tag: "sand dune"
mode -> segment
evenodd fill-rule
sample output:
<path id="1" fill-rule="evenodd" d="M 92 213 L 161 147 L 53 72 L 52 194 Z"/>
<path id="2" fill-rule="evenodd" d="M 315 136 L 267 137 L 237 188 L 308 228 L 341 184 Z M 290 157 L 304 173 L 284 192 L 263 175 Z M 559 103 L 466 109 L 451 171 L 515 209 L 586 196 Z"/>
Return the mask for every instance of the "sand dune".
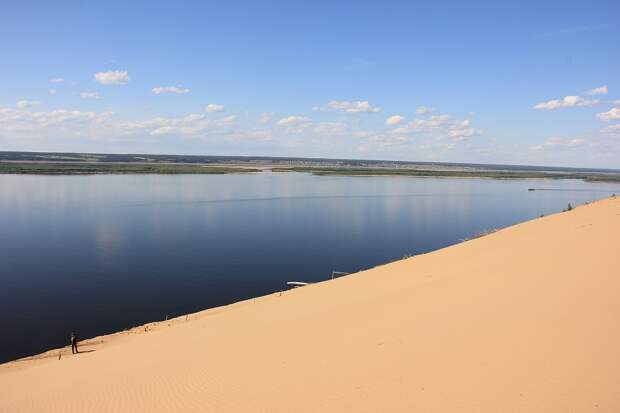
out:
<path id="1" fill-rule="evenodd" d="M 58 349 L 33 360 L 13 362 L 0 366 L 0 412 L 139 412 L 620 412 L 620 209 L 620 199 L 608 199 L 567 212 L 521 224 L 469 242 L 386 265 L 343 278 L 206 311 L 155 325 L 92 340 L 91 352 L 58 359 Z"/>

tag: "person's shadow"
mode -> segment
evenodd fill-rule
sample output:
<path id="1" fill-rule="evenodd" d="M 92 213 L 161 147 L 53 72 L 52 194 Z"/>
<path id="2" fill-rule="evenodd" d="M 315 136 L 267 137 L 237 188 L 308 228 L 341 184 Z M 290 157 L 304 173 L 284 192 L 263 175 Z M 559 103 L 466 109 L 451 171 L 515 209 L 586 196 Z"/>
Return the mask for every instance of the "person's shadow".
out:
<path id="1" fill-rule="evenodd" d="M 93 349 L 89 349 L 91 350 L 79 350 L 74 354 L 81 354 L 94 352 L 97 350 Z"/>

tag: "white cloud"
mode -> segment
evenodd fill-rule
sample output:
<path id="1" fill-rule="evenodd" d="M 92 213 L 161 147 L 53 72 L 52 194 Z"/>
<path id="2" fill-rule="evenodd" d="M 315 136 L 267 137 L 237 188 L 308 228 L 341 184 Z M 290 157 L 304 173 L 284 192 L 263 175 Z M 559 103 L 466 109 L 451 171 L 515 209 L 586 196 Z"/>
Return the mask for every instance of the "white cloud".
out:
<path id="1" fill-rule="evenodd" d="M 120 71 L 115 71 L 98 72 L 94 74 L 94 79 L 101 84 L 106 85 L 123 85 L 127 84 L 130 80 L 130 78 L 127 71 Z"/>
<path id="2" fill-rule="evenodd" d="M 63 78 L 57 77 L 59 78 L 53 78 L 49 80 L 52 83 L 62 83 L 66 80 Z"/>
<path id="3" fill-rule="evenodd" d="M 588 95 L 594 96 L 595 95 L 605 95 L 608 93 L 608 89 L 607 85 L 604 85 L 599 87 L 591 89 L 585 92 Z"/>
<path id="4" fill-rule="evenodd" d="M 613 136 L 614 137 L 620 137 L 620 123 L 612 125 L 611 125 L 603 129 L 602 131 L 604 134 L 608 134 Z"/>
<path id="5" fill-rule="evenodd" d="M 221 112 L 225 110 L 225 108 L 223 105 L 217 104 L 211 103 L 213 104 L 208 104 L 205 110 L 205 111 L 210 113 L 217 112 Z"/>
<path id="6" fill-rule="evenodd" d="M 57 90 L 55 89 L 50 88 L 49 90 L 48 88 L 48 94 L 51 95 L 55 95 L 57 92 Z"/>
<path id="7" fill-rule="evenodd" d="M 300 133 L 302 132 L 312 125 L 312 121 L 308 118 L 303 116 L 288 116 L 277 121 L 277 125 L 284 128 L 286 133 Z"/>
<path id="8" fill-rule="evenodd" d="M 45 111 L 40 108 L 20 109 L 14 107 L 0 108 L 0 145 L 11 150 L 105 151 L 110 150 L 134 153 L 149 149 L 163 152 L 177 142 L 195 152 L 214 151 L 226 152 L 239 150 L 258 155 L 286 155 L 301 153 L 311 156 L 354 157 L 363 152 L 365 158 L 384 159 L 415 159 L 435 161 L 553 164 L 610 167 L 619 167 L 618 156 L 620 149 L 620 122 L 616 120 L 600 126 L 601 132 L 597 135 L 579 136 L 568 139 L 552 138 L 531 143 L 511 143 L 489 137 L 476 138 L 483 132 L 477 126 L 478 121 L 469 116 L 460 118 L 439 112 L 434 115 L 412 117 L 390 128 L 383 125 L 387 117 L 380 116 L 379 123 L 373 122 L 374 127 L 365 129 L 358 119 L 348 119 L 343 113 L 335 113 L 329 121 L 314 122 L 310 115 L 282 116 L 267 113 L 268 123 L 261 124 L 258 114 L 238 119 L 228 113 L 214 116 L 201 110 L 176 117 L 133 117 L 128 119 L 108 112 L 92 112 L 64 109 Z M 401 128 L 402 133 L 394 131 Z"/>
<path id="9" fill-rule="evenodd" d="M 235 116 L 237 115 L 231 115 L 221 119 L 221 123 L 225 125 L 231 125 L 235 123 L 237 117 Z"/>
<path id="10" fill-rule="evenodd" d="M 412 132 L 420 130 L 436 129 L 444 127 L 448 127 L 453 121 L 451 115 L 434 115 L 427 119 L 416 119 L 409 123 L 408 125 L 395 129 L 395 132 L 401 133 Z"/>
<path id="11" fill-rule="evenodd" d="M 616 100 L 611 103 L 615 104 L 620 105 L 620 100 Z"/>
<path id="12" fill-rule="evenodd" d="M 20 109 L 24 109 L 40 105 L 43 103 L 39 101 L 31 101 L 25 100 L 21 100 L 17 102 L 15 106 Z"/>
<path id="13" fill-rule="evenodd" d="M 108 120 L 112 114 L 108 112 L 99 113 L 91 112 L 74 111 L 61 109 L 46 112 L 44 111 L 29 111 L 10 108 L 0 108 L 0 135 L 5 134 L 12 137 L 18 136 L 35 137 L 53 137 L 57 133 L 62 137 L 82 136 L 89 135 L 93 129 L 101 131 L 107 128 L 102 128 L 102 124 Z"/>
<path id="14" fill-rule="evenodd" d="M 166 94 L 170 93 L 175 94 L 186 94 L 191 92 L 192 91 L 188 88 L 179 87 L 175 86 L 170 86 L 166 87 L 158 86 L 160 87 L 155 87 L 152 89 L 152 93 L 159 95 L 160 94 Z"/>
<path id="15" fill-rule="evenodd" d="M 418 115 L 425 115 L 430 114 L 436 110 L 436 108 L 424 106 L 419 106 L 418 108 L 417 106 L 415 113 Z"/>
<path id="16" fill-rule="evenodd" d="M 403 136 L 399 136 L 376 133 L 368 131 L 359 131 L 354 134 L 357 137 L 365 140 L 355 148 L 357 152 L 365 153 L 384 152 L 388 152 L 399 146 L 412 142 L 411 138 Z"/>
<path id="17" fill-rule="evenodd" d="M 207 120 L 206 121 L 204 115 L 198 114 L 189 114 L 181 118 L 156 118 L 145 121 L 140 125 L 149 130 L 149 134 L 154 136 L 159 135 L 171 134 L 194 135 L 206 130 L 211 123 Z"/>
<path id="18" fill-rule="evenodd" d="M 297 124 L 310 122 L 310 119 L 306 117 L 300 116 L 289 116 L 278 120 L 277 124 L 281 126 L 288 126 L 295 125 Z"/>
<path id="19" fill-rule="evenodd" d="M 86 91 L 80 93 L 80 97 L 84 99 L 95 99 L 97 100 L 102 99 L 98 92 L 86 92 Z"/>
<path id="20" fill-rule="evenodd" d="M 562 108 L 575 107 L 590 107 L 598 104 L 601 101 L 597 99 L 591 100 L 585 99 L 579 96 L 567 96 L 562 99 L 556 99 L 536 104 L 533 108 L 540 110 L 553 110 Z"/>
<path id="21" fill-rule="evenodd" d="M 610 111 L 600 113 L 596 115 L 599 120 L 606 122 L 608 122 L 612 120 L 620 120 L 620 109 L 618 108 L 613 108 L 609 110 Z"/>
<path id="22" fill-rule="evenodd" d="M 61 109 L 45 112 L 0 107 L 0 139 L 12 139 L 25 138 L 50 140 L 70 138 L 105 139 L 117 139 L 129 136 L 146 138 L 150 136 L 173 135 L 177 136 L 198 137 L 225 136 L 233 133 L 236 122 L 236 116 L 232 115 L 216 120 L 207 119 L 205 114 L 191 113 L 181 117 L 173 118 L 158 117 L 141 120 L 133 120 L 127 121 L 114 119 L 112 112 L 89 112 Z"/>
<path id="23" fill-rule="evenodd" d="M 372 107 L 368 101 L 331 101 L 326 104 L 321 106 L 317 106 L 313 107 L 314 112 L 315 111 L 329 112 L 334 111 L 341 111 L 347 113 L 375 113 L 379 112 L 383 109 L 379 107 Z"/>
<path id="24" fill-rule="evenodd" d="M 275 115 L 275 113 L 271 112 L 263 112 L 262 114 L 261 112 L 259 119 L 259 123 L 263 124 L 267 123 L 271 121 Z"/>
<path id="25" fill-rule="evenodd" d="M 552 137 L 546 139 L 542 144 L 536 145 L 530 147 L 531 150 L 536 151 L 556 149 L 570 149 L 582 146 L 587 142 L 583 139 L 577 138 L 566 138 Z"/>
<path id="26" fill-rule="evenodd" d="M 471 137 L 481 135 L 482 131 L 479 129 L 471 127 L 471 121 L 468 119 L 462 121 L 454 123 L 449 126 L 449 130 L 448 134 L 451 139 L 459 141 Z"/>
<path id="27" fill-rule="evenodd" d="M 125 121 L 115 120 L 110 112 L 85 112 L 77 111 L 57 110 L 52 112 L 22 112 L 13 118 L 20 119 L 18 127 L 22 130 L 31 132 L 37 136 L 62 137 L 80 136 L 91 138 L 124 138 L 130 136 L 142 137 L 166 135 L 193 136 L 205 136 L 212 132 L 227 132 L 232 123 L 228 122 L 206 120 L 203 114 L 190 114 L 177 118 L 169 118 L 157 117 L 143 120 Z M 2 133 L 2 111 L 0 107 L 0 137 Z M 23 113 L 32 115 L 27 118 Z"/>
<path id="28" fill-rule="evenodd" d="M 340 135 L 348 131 L 348 128 L 346 124 L 342 122 L 321 122 L 312 130 L 319 135 L 325 136 L 329 136 Z"/>
<path id="29" fill-rule="evenodd" d="M 405 118 L 403 116 L 399 115 L 395 115 L 388 117 L 386 120 L 386 125 L 396 125 L 400 124 L 405 121 Z"/>
<path id="30" fill-rule="evenodd" d="M 273 140 L 273 134 L 271 129 L 252 129 L 245 131 L 237 131 L 230 133 L 227 137 L 229 142 L 237 143 L 246 141 L 263 142 L 269 142 Z"/>
<path id="31" fill-rule="evenodd" d="M 446 114 L 441 115 L 433 115 L 426 119 L 416 119 L 404 126 L 398 127 L 392 131 L 398 135 L 414 133 L 422 133 L 441 138 L 449 138 L 455 141 L 461 141 L 471 137 L 481 135 L 483 131 L 472 126 L 471 120 L 467 119 L 459 121 Z"/>
<path id="32" fill-rule="evenodd" d="M 126 133 L 130 133 L 145 132 L 152 136 L 166 135 L 198 136 L 216 132 L 220 133 L 234 125 L 236 118 L 233 114 L 220 120 L 214 120 L 206 119 L 206 115 L 193 113 L 179 118 L 165 118 L 159 117 L 136 122 L 131 122 L 122 126 Z"/>
<path id="33" fill-rule="evenodd" d="M 272 130 L 256 129 L 255 130 L 251 130 L 246 133 L 245 135 L 249 138 L 253 140 L 260 141 L 270 141 L 273 139 Z"/>

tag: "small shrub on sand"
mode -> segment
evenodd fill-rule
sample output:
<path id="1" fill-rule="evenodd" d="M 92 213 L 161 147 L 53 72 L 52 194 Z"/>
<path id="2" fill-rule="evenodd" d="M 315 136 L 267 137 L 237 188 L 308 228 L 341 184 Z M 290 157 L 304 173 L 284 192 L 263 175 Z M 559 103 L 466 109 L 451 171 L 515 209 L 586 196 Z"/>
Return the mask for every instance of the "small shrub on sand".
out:
<path id="1" fill-rule="evenodd" d="M 472 237 L 461 239 L 461 242 L 469 241 L 470 240 L 483 237 L 489 235 L 498 231 L 500 229 L 496 228 L 491 228 L 493 229 L 486 229 L 472 236 Z"/>
<path id="2" fill-rule="evenodd" d="M 567 212 L 572 210 L 573 208 L 570 202 L 567 207 L 568 208 L 563 209 L 562 212 Z"/>

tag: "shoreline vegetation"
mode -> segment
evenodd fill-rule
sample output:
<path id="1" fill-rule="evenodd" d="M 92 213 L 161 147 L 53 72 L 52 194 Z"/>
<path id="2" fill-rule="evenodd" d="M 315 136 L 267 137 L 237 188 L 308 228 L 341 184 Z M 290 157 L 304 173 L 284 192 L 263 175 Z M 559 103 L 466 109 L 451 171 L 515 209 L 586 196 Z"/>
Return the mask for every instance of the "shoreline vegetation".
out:
<path id="1" fill-rule="evenodd" d="M 304 167 L 291 167 L 289 168 L 273 168 L 272 171 L 277 172 L 305 172 L 321 176 L 400 176 L 423 177 L 466 178 L 516 179 L 580 179 L 591 182 L 620 182 L 620 173 L 615 174 L 597 173 L 528 171 L 496 170 L 465 170 L 407 169 L 369 168 L 326 168 Z"/>
<path id="2" fill-rule="evenodd" d="M 79 163 L 51 162 L 0 162 L 0 174 L 24 174 L 47 175 L 82 175 L 105 174 L 214 174 L 247 173 L 260 172 L 260 170 L 253 168 L 222 166 L 180 164 L 158 163 L 108 163 L 86 162 Z"/>
<path id="3" fill-rule="evenodd" d="M 268 171 L 279 173 L 290 172 L 309 173 L 320 176 L 391 176 L 445 178 L 533 179 L 579 179 L 590 182 L 613 182 L 620 183 L 620 170 L 510 165 L 498 165 L 365 160 L 265 157 L 176 155 L 118 154 L 52 153 L 18 152 L 0 152 L 0 174 L 75 175 L 106 174 L 208 174 L 253 173 Z"/>

